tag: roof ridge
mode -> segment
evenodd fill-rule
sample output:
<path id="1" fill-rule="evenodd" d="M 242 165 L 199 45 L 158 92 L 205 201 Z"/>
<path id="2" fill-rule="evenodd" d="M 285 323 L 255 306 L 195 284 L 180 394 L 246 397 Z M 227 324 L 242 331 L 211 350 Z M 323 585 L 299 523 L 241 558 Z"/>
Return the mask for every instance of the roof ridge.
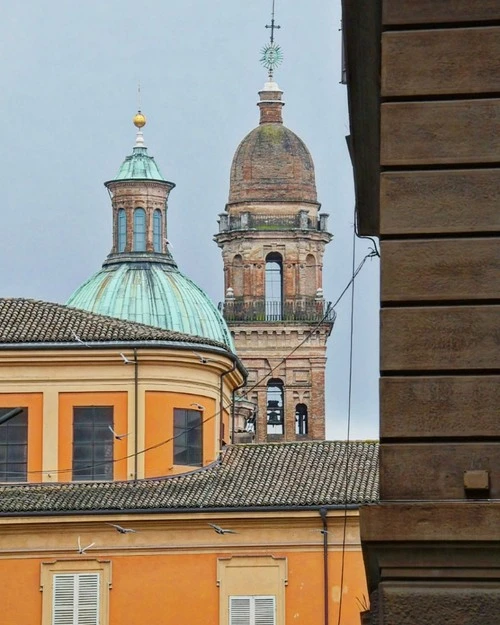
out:
<path id="1" fill-rule="evenodd" d="M 106 343 L 119 341 L 123 342 L 144 341 L 168 341 L 211 346 L 230 351 L 224 343 L 210 338 L 168 329 L 97 313 L 55 302 L 20 297 L 18 298 L 0 298 L 0 344 L 45 343 L 61 343 L 90 342 Z"/>

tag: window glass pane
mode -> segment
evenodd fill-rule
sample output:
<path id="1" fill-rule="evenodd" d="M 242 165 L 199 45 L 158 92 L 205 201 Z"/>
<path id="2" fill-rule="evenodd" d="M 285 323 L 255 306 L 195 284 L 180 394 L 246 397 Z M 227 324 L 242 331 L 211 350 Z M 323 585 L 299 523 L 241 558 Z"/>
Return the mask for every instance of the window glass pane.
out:
<path id="1" fill-rule="evenodd" d="M 28 413 L 27 408 L 22 408 L 22 412 L 0 425 L 0 481 L 5 482 L 27 481 L 27 460 L 28 448 L 27 444 L 28 430 Z M 0 408 L 0 417 L 5 416 L 15 408 Z"/>
<path id="2" fill-rule="evenodd" d="M 202 466 L 202 412 L 197 410 L 174 409 L 174 463 L 195 466 Z"/>
<path id="3" fill-rule="evenodd" d="M 160 253 L 162 250 L 161 239 L 162 241 L 162 215 L 160 210 L 155 210 L 153 217 L 153 241 L 154 251 Z"/>
<path id="4" fill-rule="evenodd" d="M 14 445 L 10 445 L 7 451 L 7 457 L 9 463 L 13 462 L 20 463 L 18 462 L 25 463 L 26 461 L 26 445 L 22 444 L 18 444 Z"/>
<path id="5" fill-rule="evenodd" d="M 282 303 L 283 295 L 282 291 L 283 287 L 282 270 L 282 257 L 278 254 L 269 254 L 266 259 L 265 274 L 265 292 L 266 314 L 266 320 L 270 321 L 274 321 L 282 319 Z"/>
<path id="6" fill-rule="evenodd" d="M 125 250 L 126 242 L 126 235 L 127 223 L 126 213 L 124 209 L 119 209 L 118 214 L 118 252 L 122 252 Z"/>
<path id="7" fill-rule="evenodd" d="M 87 407 L 74 407 L 73 414 L 73 480 L 113 480 L 113 450 L 114 438 L 110 429 L 113 425 L 113 406 L 89 406 Z"/>
<path id="8" fill-rule="evenodd" d="M 140 251 L 138 252 L 146 251 L 146 214 L 143 208 L 136 208 L 134 212 L 134 245 L 133 247 L 134 251 Z"/>

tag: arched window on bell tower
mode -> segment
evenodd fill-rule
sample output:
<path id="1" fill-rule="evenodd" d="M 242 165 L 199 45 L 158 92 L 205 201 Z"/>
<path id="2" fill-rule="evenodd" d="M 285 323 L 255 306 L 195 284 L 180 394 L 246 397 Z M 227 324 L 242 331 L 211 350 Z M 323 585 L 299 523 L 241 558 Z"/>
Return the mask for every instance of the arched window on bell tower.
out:
<path id="1" fill-rule="evenodd" d="M 146 214 L 144 208 L 136 208 L 134 211 L 134 221 L 133 244 L 133 252 L 146 252 Z"/>
<path id="2" fill-rule="evenodd" d="M 162 249 L 162 214 L 160 210 L 156 209 L 153 215 L 153 246 L 154 252 L 161 253 Z"/>
<path id="3" fill-rule="evenodd" d="M 118 210 L 117 238 L 117 252 L 124 252 L 126 245 L 127 224 L 127 220 L 126 211 L 122 208 Z"/>
<path id="4" fill-rule="evenodd" d="M 283 313 L 283 263 L 282 256 L 278 253 L 271 253 L 266 256 L 265 273 L 265 315 L 267 321 L 278 321 L 282 319 Z"/>
<path id="5" fill-rule="evenodd" d="M 284 387 L 282 379 L 270 379 L 267 384 L 267 403 L 266 407 L 267 423 L 267 433 L 284 435 Z"/>
<path id="6" fill-rule="evenodd" d="M 305 295 L 309 297 L 314 297 L 316 293 L 318 287 L 317 283 L 316 270 L 316 260 L 313 254 L 308 254 L 306 258 L 305 271 Z"/>
<path id="7" fill-rule="evenodd" d="M 295 430 L 296 435 L 308 435 L 308 412 L 306 404 L 300 403 L 296 405 L 295 412 L 295 424 L 296 422 Z"/>
<path id="8" fill-rule="evenodd" d="M 234 256 L 232 266 L 232 282 L 229 286 L 233 287 L 234 295 L 237 297 L 243 297 L 243 259 L 241 255 L 238 254 Z"/>

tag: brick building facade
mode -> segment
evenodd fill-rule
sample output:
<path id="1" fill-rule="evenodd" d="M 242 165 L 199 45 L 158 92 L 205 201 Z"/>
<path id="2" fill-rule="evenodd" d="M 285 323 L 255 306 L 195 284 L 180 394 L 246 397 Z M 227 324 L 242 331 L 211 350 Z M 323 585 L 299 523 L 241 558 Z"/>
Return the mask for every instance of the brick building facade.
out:
<path id="1" fill-rule="evenodd" d="M 325 402 L 324 397 L 326 354 L 326 342 L 333 326 L 334 313 L 323 297 L 322 276 L 324 247 L 333 238 L 327 230 L 327 214 L 319 214 L 313 161 L 305 144 L 282 122 L 282 92 L 275 82 L 268 81 L 259 95 L 260 124 L 245 137 L 237 149 L 231 166 L 229 200 L 219 220 L 219 232 L 215 237 L 223 255 L 225 295 L 223 313 L 233 335 L 236 349 L 249 373 L 245 395 L 253 432 L 257 442 L 270 441 L 317 440 L 325 438 Z"/>

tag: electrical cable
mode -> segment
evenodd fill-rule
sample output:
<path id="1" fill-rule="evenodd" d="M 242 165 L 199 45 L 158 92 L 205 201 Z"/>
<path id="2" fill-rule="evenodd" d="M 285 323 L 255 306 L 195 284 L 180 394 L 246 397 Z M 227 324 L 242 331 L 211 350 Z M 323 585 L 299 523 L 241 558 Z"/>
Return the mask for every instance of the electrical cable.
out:
<path id="1" fill-rule="evenodd" d="M 348 400 L 347 421 L 346 444 L 346 461 L 344 482 L 345 494 L 345 503 L 343 523 L 342 548 L 341 553 L 340 588 L 340 592 L 337 625 L 340 625 L 342 612 L 344 582 L 346 541 L 347 523 L 347 512 L 348 490 L 349 473 L 350 465 L 350 436 L 352 393 L 353 352 L 354 322 L 355 286 L 354 281 L 352 281 L 351 298 L 350 323 L 349 371 L 348 384 Z M 356 247 L 356 239 L 357 235 L 354 227 L 353 233 L 352 256 L 352 266 L 354 271 Z"/>
<path id="2" fill-rule="evenodd" d="M 242 393 L 242 397 L 245 397 L 257 387 L 279 367 L 289 359 L 311 336 L 319 326 L 323 324 L 335 307 L 340 301 L 353 283 L 368 258 L 377 256 L 376 251 L 371 250 L 362 260 L 356 269 L 354 269 L 354 258 L 352 276 L 347 284 L 333 304 L 329 303 L 324 314 L 320 320 L 307 332 L 305 337 L 276 365 L 253 385 Z M 95 463 L 86 467 L 79 467 L 80 470 L 88 469 L 106 465 L 113 464 L 136 457 L 163 446 L 171 442 L 177 438 L 199 427 L 196 425 L 166 439 L 148 447 L 122 457 Z M 67 468 L 63 469 L 28 470 L 25 475 L 54 475 L 73 472 L 73 468 Z M 212 415 L 202 420 L 200 425 L 204 425 L 206 423 L 222 414 L 225 410 L 231 406 L 231 401 Z M 7 472 L 5 476 L 18 476 L 17 472 Z M 350 385 L 349 387 L 349 406 L 350 404 Z M 352 335 L 351 337 L 351 352 L 352 350 Z M 351 368 L 352 366 L 352 353 L 351 355 Z M 352 331 L 352 321 L 351 323 L 351 333 Z"/>

